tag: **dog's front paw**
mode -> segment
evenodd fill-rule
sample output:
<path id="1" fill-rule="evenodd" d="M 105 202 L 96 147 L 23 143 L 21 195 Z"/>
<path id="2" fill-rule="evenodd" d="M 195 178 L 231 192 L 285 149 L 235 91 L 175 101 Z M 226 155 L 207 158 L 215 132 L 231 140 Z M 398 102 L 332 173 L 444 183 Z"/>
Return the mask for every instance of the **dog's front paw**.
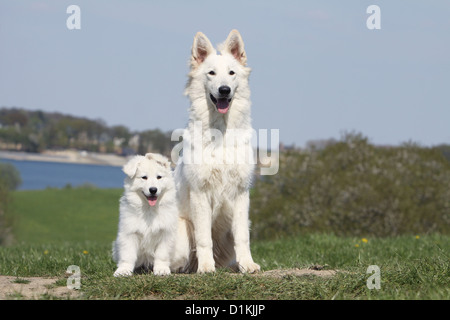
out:
<path id="1" fill-rule="evenodd" d="M 239 269 L 240 272 L 245 273 L 252 273 L 259 272 L 260 270 L 260 266 L 252 261 L 248 261 L 246 262 L 240 262 L 238 263 Z"/>
<path id="2" fill-rule="evenodd" d="M 205 262 L 201 264 L 199 263 L 197 271 L 197 273 L 203 274 L 204 273 L 208 273 L 215 272 L 215 265 L 214 260 L 211 264 L 211 262 Z"/>
<path id="3" fill-rule="evenodd" d="M 134 271 L 126 267 L 119 267 L 114 273 L 114 277 L 127 277 L 132 275 Z"/>
<path id="4" fill-rule="evenodd" d="M 171 272 L 169 267 L 154 267 L 153 270 L 154 275 L 161 276 L 170 275 Z"/>

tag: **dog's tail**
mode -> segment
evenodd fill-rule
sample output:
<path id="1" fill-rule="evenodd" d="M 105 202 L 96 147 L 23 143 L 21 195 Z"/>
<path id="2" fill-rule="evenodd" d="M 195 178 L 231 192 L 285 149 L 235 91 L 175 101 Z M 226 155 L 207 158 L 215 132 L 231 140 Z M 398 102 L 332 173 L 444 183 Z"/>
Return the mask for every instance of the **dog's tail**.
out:
<path id="1" fill-rule="evenodd" d="M 186 227 L 189 240 L 189 255 L 188 262 L 187 264 L 184 272 L 188 273 L 192 273 L 197 271 L 198 263 L 196 249 L 194 231 L 194 227 L 191 221 L 187 219 Z"/>

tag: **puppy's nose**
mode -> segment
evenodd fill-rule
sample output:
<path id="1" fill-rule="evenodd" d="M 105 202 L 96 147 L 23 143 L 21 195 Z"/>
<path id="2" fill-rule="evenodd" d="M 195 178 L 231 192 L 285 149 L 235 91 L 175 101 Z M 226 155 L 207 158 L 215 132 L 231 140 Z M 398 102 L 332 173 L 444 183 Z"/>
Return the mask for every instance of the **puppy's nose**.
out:
<path id="1" fill-rule="evenodd" d="M 155 187 L 151 187 L 150 189 L 149 187 L 150 194 L 154 195 L 155 194 L 157 193 L 157 188 Z"/>
<path id="2" fill-rule="evenodd" d="M 218 88 L 220 94 L 224 96 L 229 95 L 231 91 L 231 88 L 227 86 L 220 86 L 219 89 Z"/>

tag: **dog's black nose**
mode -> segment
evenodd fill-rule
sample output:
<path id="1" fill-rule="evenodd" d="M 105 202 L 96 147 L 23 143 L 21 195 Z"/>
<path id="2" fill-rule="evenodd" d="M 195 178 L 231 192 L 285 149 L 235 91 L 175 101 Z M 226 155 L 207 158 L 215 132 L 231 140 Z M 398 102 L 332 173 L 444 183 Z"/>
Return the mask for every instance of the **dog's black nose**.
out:
<path id="1" fill-rule="evenodd" d="M 149 189 L 150 193 L 153 195 L 157 193 L 157 188 L 156 187 L 152 187 L 150 188 Z"/>
<path id="2" fill-rule="evenodd" d="M 224 96 L 229 95 L 231 91 L 231 88 L 227 86 L 220 86 L 219 89 L 218 88 L 220 94 Z"/>

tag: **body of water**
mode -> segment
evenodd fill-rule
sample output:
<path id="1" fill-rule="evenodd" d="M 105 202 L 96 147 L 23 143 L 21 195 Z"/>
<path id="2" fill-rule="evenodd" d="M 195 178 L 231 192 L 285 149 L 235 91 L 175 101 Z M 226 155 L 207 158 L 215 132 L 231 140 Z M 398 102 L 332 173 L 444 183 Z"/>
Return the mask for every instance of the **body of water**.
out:
<path id="1" fill-rule="evenodd" d="M 13 164 L 21 174 L 22 183 L 17 190 L 31 190 L 44 189 L 49 187 L 58 188 L 62 188 L 68 185 L 77 186 L 88 184 L 101 188 L 122 188 L 125 176 L 120 167 L 96 165 L 49 162 L 31 161 L 21 161 L 5 159 L 0 159 L 0 162 Z"/>

